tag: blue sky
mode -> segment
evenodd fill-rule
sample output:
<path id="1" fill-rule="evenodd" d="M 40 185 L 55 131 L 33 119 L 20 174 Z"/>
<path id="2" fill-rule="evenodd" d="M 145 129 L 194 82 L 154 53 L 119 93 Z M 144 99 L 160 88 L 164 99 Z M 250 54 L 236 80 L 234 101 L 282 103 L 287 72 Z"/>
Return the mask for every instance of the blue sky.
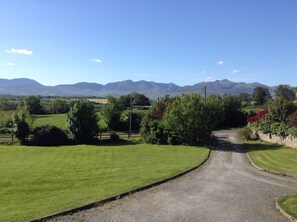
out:
<path id="1" fill-rule="evenodd" d="M 17 78 L 24 77 L 34 79 L 45 85 L 52 85 L 81 82 L 96 82 L 102 84 L 130 79 L 135 81 L 144 79 L 159 82 L 172 82 L 182 86 L 204 81 L 212 81 L 226 78 L 234 81 L 257 82 L 269 85 L 288 84 L 297 86 L 297 0 L 291 0 L 145 0 L 101 0 L 0 0 L 0 78 Z"/>

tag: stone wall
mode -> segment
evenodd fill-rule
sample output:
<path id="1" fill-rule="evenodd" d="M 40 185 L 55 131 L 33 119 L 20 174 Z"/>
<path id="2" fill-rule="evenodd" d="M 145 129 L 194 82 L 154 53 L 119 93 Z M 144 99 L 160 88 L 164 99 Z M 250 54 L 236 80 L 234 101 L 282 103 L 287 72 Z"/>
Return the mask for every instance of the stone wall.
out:
<path id="1" fill-rule="evenodd" d="M 274 135 L 270 134 L 266 134 L 259 132 L 257 133 L 259 138 L 260 139 L 266 142 L 272 143 L 289 147 L 297 149 L 297 138 L 294 137 L 290 135 L 284 138 Z"/>

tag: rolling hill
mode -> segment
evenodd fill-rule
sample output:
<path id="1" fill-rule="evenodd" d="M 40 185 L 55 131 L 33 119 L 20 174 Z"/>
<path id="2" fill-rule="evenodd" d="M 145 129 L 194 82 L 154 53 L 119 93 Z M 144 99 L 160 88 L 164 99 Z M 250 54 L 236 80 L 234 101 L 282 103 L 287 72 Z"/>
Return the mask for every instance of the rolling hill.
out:
<path id="1" fill-rule="evenodd" d="M 183 86 L 179 86 L 173 83 L 158 83 L 150 81 L 135 81 L 129 80 L 110 83 L 104 85 L 96 83 L 92 83 L 82 82 L 74 84 L 69 84 L 53 86 L 46 86 L 41 84 L 34 80 L 25 78 L 20 78 L 18 79 L 0 79 L 0 94 L 5 95 L 21 95 L 62 96 L 105 96 L 109 95 L 118 96 L 128 94 L 132 92 L 136 92 L 144 94 L 151 98 L 155 98 L 166 94 L 175 95 L 185 93 L 197 92 L 203 94 L 204 90 L 204 86 L 206 86 L 208 95 L 213 94 L 228 94 L 235 95 L 241 93 L 252 93 L 254 88 L 258 86 L 267 87 L 273 95 L 275 87 L 270 87 L 259 83 L 255 83 L 233 82 L 226 79 L 213 81 L 214 82 L 203 82 L 192 85 Z"/>

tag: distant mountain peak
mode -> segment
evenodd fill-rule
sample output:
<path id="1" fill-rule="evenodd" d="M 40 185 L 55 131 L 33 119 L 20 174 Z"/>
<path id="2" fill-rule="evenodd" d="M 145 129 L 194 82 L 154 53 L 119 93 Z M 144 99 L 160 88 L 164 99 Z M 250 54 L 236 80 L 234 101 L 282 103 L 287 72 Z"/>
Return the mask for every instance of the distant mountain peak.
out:
<path id="1" fill-rule="evenodd" d="M 246 93 L 252 93 L 253 89 L 258 86 L 264 86 L 268 88 L 272 91 L 275 89 L 258 83 L 246 83 L 242 82 L 238 83 L 231 81 L 227 79 L 217 80 L 210 82 L 203 82 L 192 85 L 183 86 L 179 86 L 173 83 L 159 83 L 152 81 L 147 81 L 143 80 L 137 81 L 127 80 L 110 83 L 104 85 L 96 83 L 86 82 L 80 82 L 73 84 L 68 84 L 53 86 L 45 86 L 32 79 L 22 78 L 17 79 L 0 79 L 0 94 L 23 95 L 41 95 L 45 96 L 49 95 L 66 96 L 103 96 L 112 95 L 116 96 L 125 95 L 134 92 L 145 94 L 149 97 L 154 98 L 162 96 L 166 94 L 175 95 L 182 93 L 204 93 L 204 86 L 206 86 L 207 94 L 238 94 L 243 92 Z"/>

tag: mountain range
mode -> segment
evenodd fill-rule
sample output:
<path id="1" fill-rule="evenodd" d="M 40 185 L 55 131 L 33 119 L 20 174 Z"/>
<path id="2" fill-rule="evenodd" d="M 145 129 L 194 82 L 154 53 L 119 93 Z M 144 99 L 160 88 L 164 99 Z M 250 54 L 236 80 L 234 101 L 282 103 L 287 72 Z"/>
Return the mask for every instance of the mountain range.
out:
<path id="1" fill-rule="evenodd" d="M 192 85 L 183 86 L 179 86 L 173 83 L 158 83 L 150 81 L 135 81 L 129 80 L 110 83 L 104 85 L 96 83 L 92 83 L 82 82 L 74 84 L 68 84 L 52 86 L 45 86 L 34 80 L 25 78 L 11 79 L 0 79 L 0 95 L 30 95 L 53 96 L 99 96 L 103 97 L 108 95 L 117 96 L 125 95 L 133 92 L 137 92 L 145 95 L 150 98 L 155 98 L 166 94 L 175 95 L 185 93 L 197 93 L 204 94 L 204 87 L 206 85 L 207 95 L 214 94 L 220 94 L 218 95 L 228 94 L 235 95 L 241 93 L 252 93 L 254 88 L 259 86 L 268 88 L 272 95 L 277 87 L 271 87 L 258 83 L 233 82 L 227 79 L 212 81 L 214 82 L 203 82 Z"/>

